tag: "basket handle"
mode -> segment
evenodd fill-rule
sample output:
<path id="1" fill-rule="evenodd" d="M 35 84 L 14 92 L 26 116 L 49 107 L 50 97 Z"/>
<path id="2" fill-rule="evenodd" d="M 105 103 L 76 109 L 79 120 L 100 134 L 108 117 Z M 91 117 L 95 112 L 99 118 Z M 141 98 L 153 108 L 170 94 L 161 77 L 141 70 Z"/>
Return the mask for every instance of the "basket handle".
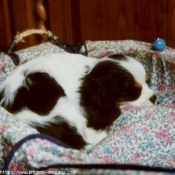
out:
<path id="1" fill-rule="evenodd" d="M 30 30 L 26 30 L 20 33 L 18 32 L 14 38 L 14 39 L 11 43 L 6 52 L 7 54 L 11 54 L 12 51 L 16 45 L 20 42 L 24 42 L 23 38 L 33 34 L 45 35 L 51 40 L 55 41 L 56 43 L 60 42 L 58 37 L 53 34 L 52 33 L 52 32 L 40 29 L 28 29 Z"/>

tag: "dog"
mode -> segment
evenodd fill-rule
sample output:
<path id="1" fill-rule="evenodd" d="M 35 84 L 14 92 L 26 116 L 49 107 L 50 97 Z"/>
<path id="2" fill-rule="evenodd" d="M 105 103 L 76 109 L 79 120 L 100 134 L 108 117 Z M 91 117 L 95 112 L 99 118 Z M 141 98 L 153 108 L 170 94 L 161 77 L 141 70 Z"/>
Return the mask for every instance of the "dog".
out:
<path id="1" fill-rule="evenodd" d="M 99 142 L 107 136 L 105 129 L 113 124 L 113 122 L 121 115 L 121 106 L 126 105 L 135 105 L 139 106 L 144 105 L 153 105 L 155 96 L 153 92 L 147 85 L 148 77 L 142 64 L 133 58 L 123 55 L 113 55 L 99 59 L 87 57 L 79 54 L 63 53 L 53 53 L 36 58 L 24 64 L 17 67 L 0 86 L 0 104 L 17 118 L 35 128 L 41 133 L 47 134 L 69 145 L 73 148 L 79 150 L 84 150 L 88 151 L 94 147 Z"/>

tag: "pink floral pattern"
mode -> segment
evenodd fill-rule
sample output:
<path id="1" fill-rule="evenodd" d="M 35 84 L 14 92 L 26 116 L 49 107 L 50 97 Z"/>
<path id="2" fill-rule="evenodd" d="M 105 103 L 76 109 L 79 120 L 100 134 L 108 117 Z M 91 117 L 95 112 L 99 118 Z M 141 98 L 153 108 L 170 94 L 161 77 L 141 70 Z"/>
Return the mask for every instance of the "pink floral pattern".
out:
<path id="1" fill-rule="evenodd" d="M 22 144 L 14 154 L 8 166 L 8 170 L 28 170 L 51 166 L 53 167 L 44 170 L 61 170 L 57 166 L 52 166 L 57 164 L 114 164 L 139 165 L 155 167 L 171 168 L 175 168 L 175 82 L 175 76 L 174 72 L 175 64 L 175 49 L 167 48 L 162 52 L 156 52 L 152 50 L 152 44 L 136 41 L 126 40 L 124 41 L 86 41 L 86 44 L 89 56 L 100 58 L 110 54 L 120 53 L 135 57 L 137 60 L 141 61 L 145 68 L 151 79 L 150 86 L 155 92 L 159 103 L 158 105 L 149 107 L 139 107 L 127 106 L 122 108 L 122 114 L 108 130 L 109 134 L 107 138 L 105 139 L 87 154 L 75 150 L 62 147 L 48 140 L 39 138 L 29 140 Z M 20 140 L 38 132 L 36 130 L 21 122 L 16 120 L 13 116 L 0 106 L 0 169 L 4 166 L 5 161 L 15 146 Z M 46 43 L 33 47 L 17 52 L 20 58 L 20 65 L 31 59 L 33 59 L 42 54 L 45 54 L 49 52 L 62 52 L 62 50 L 56 46 L 50 43 Z M 5 53 L 0 53 L 0 83 L 4 81 L 7 76 L 12 72 L 15 67 L 12 61 Z M 109 174 L 125 173 L 125 170 L 115 170 L 110 169 L 106 170 L 98 170 L 98 172 L 94 169 L 90 170 L 82 169 L 75 169 L 80 174 L 100 174 L 104 173 Z M 145 173 L 137 170 L 137 174 Z M 81 52 L 84 52 L 83 47 Z M 133 173 L 133 171 L 129 171 L 128 172 Z M 68 167 L 66 170 L 70 170 Z"/>

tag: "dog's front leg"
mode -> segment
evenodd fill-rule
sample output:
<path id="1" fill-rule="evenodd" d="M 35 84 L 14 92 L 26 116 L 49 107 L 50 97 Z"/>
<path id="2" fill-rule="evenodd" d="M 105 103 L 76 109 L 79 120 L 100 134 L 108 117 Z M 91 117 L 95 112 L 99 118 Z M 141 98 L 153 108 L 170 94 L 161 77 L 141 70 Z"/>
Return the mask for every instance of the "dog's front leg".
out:
<path id="1" fill-rule="evenodd" d="M 108 136 L 107 135 L 107 134 L 105 130 L 96 130 L 92 128 L 86 128 L 85 131 L 85 141 L 87 142 L 87 146 L 86 146 L 84 151 L 82 152 L 88 152 L 94 147 L 101 141 Z"/>

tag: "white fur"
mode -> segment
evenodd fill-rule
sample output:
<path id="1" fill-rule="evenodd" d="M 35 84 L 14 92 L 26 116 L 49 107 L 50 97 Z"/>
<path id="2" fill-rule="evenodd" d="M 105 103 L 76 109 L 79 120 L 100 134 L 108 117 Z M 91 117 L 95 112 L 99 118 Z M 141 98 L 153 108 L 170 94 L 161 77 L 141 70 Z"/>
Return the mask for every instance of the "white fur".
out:
<path id="1" fill-rule="evenodd" d="M 86 128 L 85 132 L 85 136 L 87 143 L 91 143 L 87 145 L 85 149 L 88 151 L 94 147 L 101 141 L 107 137 L 107 135 L 106 131 L 102 130 L 104 131 L 101 130 L 97 131 L 91 128 Z"/>
<path id="2" fill-rule="evenodd" d="M 63 52 L 64 53 L 54 54 L 50 54 L 46 56 L 42 56 L 32 60 L 22 65 L 17 69 L 13 71 L 6 81 L 1 85 L 0 89 L 3 89 L 3 87 L 6 87 L 6 92 L 4 93 L 7 93 L 9 97 L 8 99 L 3 99 L 8 101 L 8 103 L 13 101 L 14 92 L 21 86 L 24 79 L 25 78 L 22 73 L 23 71 L 27 70 L 27 73 L 37 72 L 35 71 L 45 72 L 52 76 L 63 87 L 66 94 L 68 98 L 78 99 L 77 98 L 77 90 L 81 83 L 80 78 L 84 75 L 87 68 L 92 69 L 97 62 L 97 60 L 93 58 L 90 59 L 81 55 L 77 55 L 65 53 Z"/>
<path id="3" fill-rule="evenodd" d="M 80 95 L 77 91 L 81 84 L 81 78 L 85 76 L 97 63 L 106 60 L 110 60 L 107 58 L 98 59 L 94 58 L 88 58 L 84 56 L 76 54 L 70 54 L 62 52 L 64 53 L 51 54 L 44 56 L 39 57 L 26 63 L 22 65 L 17 69 L 13 71 L 6 81 L 0 86 L 0 90 L 5 87 L 5 98 L 0 102 L 6 102 L 4 104 L 13 103 L 14 96 L 17 89 L 23 84 L 24 78 L 23 72 L 26 71 L 26 75 L 27 74 L 38 71 L 43 72 L 49 73 L 64 89 L 66 96 L 59 99 L 53 110 L 46 116 L 41 116 L 26 109 L 16 114 L 17 118 L 31 125 L 47 125 L 58 120 L 53 116 L 59 115 L 63 117 L 71 124 L 76 127 L 78 131 L 89 144 L 86 149 L 90 149 L 94 146 L 107 135 L 105 131 L 96 131 L 90 128 L 87 128 L 87 122 L 84 116 L 84 112 L 79 103 L 79 95 Z M 145 78 L 146 74 L 144 68 L 142 64 L 132 58 L 128 57 L 128 61 L 122 61 L 112 60 L 114 63 L 117 62 L 122 66 L 126 68 L 134 77 L 135 81 L 139 82 L 142 86 L 142 93 L 139 99 L 133 102 L 127 102 L 124 104 L 142 105 L 149 104 L 149 98 L 153 95 L 153 91 L 149 89 L 148 85 L 145 82 Z"/>

